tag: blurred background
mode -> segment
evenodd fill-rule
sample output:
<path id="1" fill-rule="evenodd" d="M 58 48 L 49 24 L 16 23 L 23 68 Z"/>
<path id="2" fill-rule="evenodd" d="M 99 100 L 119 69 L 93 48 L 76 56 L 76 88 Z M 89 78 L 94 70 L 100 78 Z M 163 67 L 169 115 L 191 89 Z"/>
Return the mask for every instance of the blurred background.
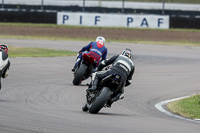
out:
<path id="1" fill-rule="evenodd" d="M 130 14 L 145 14 L 166 15 L 170 15 L 170 28 L 200 28 L 200 0 L 114 0 L 57 0 L 1 0 L 0 17 L 0 22 L 21 22 L 44 23 L 56 23 L 56 12 L 80 12 L 103 13 L 109 13 Z M 25 19 L 23 19 L 25 15 Z"/>

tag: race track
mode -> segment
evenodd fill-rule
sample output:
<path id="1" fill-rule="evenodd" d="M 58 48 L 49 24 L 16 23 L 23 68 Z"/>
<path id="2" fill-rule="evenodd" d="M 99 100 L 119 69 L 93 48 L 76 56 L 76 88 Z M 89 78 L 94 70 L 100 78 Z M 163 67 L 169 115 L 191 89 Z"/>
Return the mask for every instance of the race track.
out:
<path id="1" fill-rule="evenodd" d="M 24 58 L 10 58 L 11 63 L 10 72 L 8 78 L 2 80 L 2 89 L 0 92 L 0 133 L 103 133 L 181 133 L 199 133 L 200 129 L 199 123 L 184 120 L 169 116 L 159 111 L 154 107 L 156 103 L 166 100 L 189 95 L 200 93 L 200 47 L 170 46 L 114 43 L 107 43 L 108 53 L 108 57 L 117 54 L 125 48 L 131 48 L 134 53 L 134 62 L 136 66 L 136 70 L 133 79 L 133 83 L 125 89 L 125 98 L 113 104 L 111 108 L 104 108 L 96 115 L 83 112 L 81 108 L 85 100 L 85 95 L 86 85 L 90 80 L 85 81 L 81 86 L 72 86 L 72 80 L 73 76 L 71 71 L 76 57 L 56 57 L 34 58 L 30 57 Z M 5 39 L 0 40 L 10 45 L 33 47 L 45 47 L 59 49 L 65 49 L 77 51 L 89 42 L 57 41 L 45 41 Z"/>

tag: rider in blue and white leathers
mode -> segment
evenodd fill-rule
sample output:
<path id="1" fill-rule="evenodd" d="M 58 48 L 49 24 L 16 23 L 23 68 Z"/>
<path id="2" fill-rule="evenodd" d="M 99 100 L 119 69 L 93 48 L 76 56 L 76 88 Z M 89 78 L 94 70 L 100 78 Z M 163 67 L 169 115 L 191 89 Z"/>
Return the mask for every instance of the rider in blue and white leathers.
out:
<path id="1" fill-rule="evenodd" d="M 72 68 L 73 73 L 77 67 L 78 67 L 80 62 L 81 62 L 82 58 L 82 54 L 85 53 L 90 53 L 91 56 L 96 60 L 93 65 L 94 67 L 94 69 L 98 66 L 100 62 L 106 59 L 107 53 L 107 48 L 105 46 L 105 38 L 101 36 L 99 36 L 96 38 L 96 42 L 91 42 L 86 46 L 82 48 L 79 52 L 79 54 L 77 58 L 76 62 L 73 69 Z M 85 52 L 86 51 L 88 52 Z"/>

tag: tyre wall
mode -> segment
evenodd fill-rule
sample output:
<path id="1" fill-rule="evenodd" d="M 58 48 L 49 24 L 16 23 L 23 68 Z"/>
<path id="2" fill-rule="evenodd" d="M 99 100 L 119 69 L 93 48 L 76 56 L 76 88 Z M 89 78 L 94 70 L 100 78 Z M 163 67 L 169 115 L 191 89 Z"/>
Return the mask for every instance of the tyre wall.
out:
<path id="1" fill-rule="evenodd" d="M 0 11 L 0 22 L 17 22 L 34 23 L 49 23 L 56 24 L 57 20 L 57 13 L 55 12 L 39 12 L 23 11 Z"/>

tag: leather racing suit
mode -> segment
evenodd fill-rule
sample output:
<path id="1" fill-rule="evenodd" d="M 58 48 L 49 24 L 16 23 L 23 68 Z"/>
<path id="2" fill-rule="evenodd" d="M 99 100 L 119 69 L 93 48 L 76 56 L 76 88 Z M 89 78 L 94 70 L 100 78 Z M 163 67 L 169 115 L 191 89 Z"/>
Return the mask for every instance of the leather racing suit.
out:
<path id="1" fill-rule="evenodd" d="M 122 83 L 117 93 L 113 95 L 113 96 L 109 102 L 107 104 L 108 107 L 110 107 L 112 103 L 120 99 L 123 99 L 124 95 L 124 88 L 132 83 L 132 77 L 134 73 L 135 69 L 135 66 L 132 60 L 129 58 L 125 56 L 121 55 L 115 55 L 109 59 L 105 60 L 100 63 L 98 68 L 98 72 L 93 73 L 92 78 L 92 80 L 93 84 L 97 85 L 99 80 L 102 79 L 107 76 L 111 74 L 117 74 L 121 75 Z M 107 70 L 101 71 L 104 67 L 109 65 L 112 64 L 112 66 Z"/>
<path id="2" fill-rule="evenodd" d="M 95 59 L 96 59 L 96 62 L 93 63 L 95 69 L 99 64 L 99 62 L 100 62 L 106 59 L 107 53 L 107 48 L 99 41 L 97 42 L 91 42 L 86 46 L 82 48 L 79 52 L 79 54 L 76 61 L 74 68 L 74 69 L 78 67 L 82 59 L 82 56 L 83 52 L 85 53 L 90 53 L 91 56 Z M 88 51 L 86 52 L 83 51 Z"/>

